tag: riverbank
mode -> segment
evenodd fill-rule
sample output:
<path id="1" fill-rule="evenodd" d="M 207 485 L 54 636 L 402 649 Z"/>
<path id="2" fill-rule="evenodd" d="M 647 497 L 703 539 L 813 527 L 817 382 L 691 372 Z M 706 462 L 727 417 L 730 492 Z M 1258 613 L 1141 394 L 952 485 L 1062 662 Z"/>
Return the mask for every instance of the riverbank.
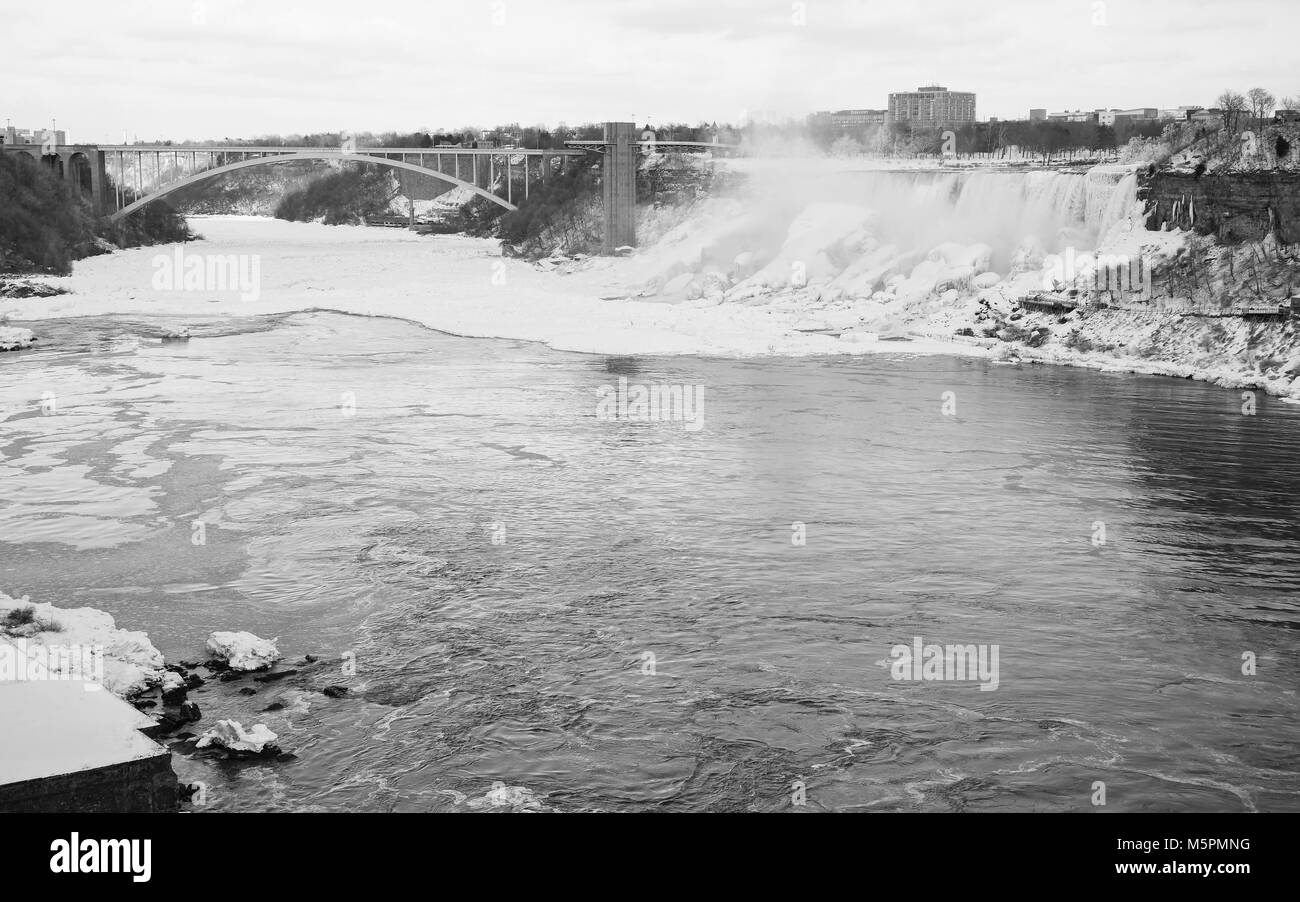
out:
<path id="1" fill-rule="evenodd" d="M 0 316 L 11 322 L 96 315 L 251 316 L 317 310 L 399 318 L 455 335 L 537 341 L 557 350 L 618 355 L 796 356 L 911 352 L 998 358 L 1197 379 L 1232 388 L 1254 388 L 1300 400 L 1300 345 L 1292 322 L 1191 315 L 1171 301 L 1140 307 L 1095 306 L 1054 313 L 1020 309 L 1017 299 L 1041 286 L 1044 248 L 1027 239 L 1014 248 L 948 241 L 923 252 L 881 242 L 871 234 L 877 214 L 857 205 L 814 202 L 795 211 L 784 197 L 782 216 L 726 198 L 704 202 L 690 221 L 669 229 L 634 257 L 531 262 L 502 258 L 497 241 L 456 236 L 421 237 L 405 231 L 288 222 L 252 217 L 195 217 L 205 240 L 184 245 L 133 249 L 80 261 L 71 277 L 44 280 L 68 291 L 61 296 L 0 299 Z M 1112 210 L 1109 221 L 1094 211 L 1102 252 L 1118 251 L 1149 261 L 1168 261 L 1185 253 L 1185 233 L 1149 232 Z M 245 275 L 257 274 L 257 286 L 159 278 L 164 268 L 177 269 L 190 259 L 243 263 Z M 1123 198 L 1103 197 L 1098 203 L 1123 210 Z M 771 221 L 784 233 L 773 238 Z"/>
<path id="2" fill-rule="evenodd" d="M 299 223 L 251 217 L 194 218 L 205 239 L 184 245 L 132 249 L 79 262 L 71 276 L 60 280 L 69 293 L 53 298 L 0 300 L 0 313 L 15 323 L 38 319 L 107 315 L 212 315 L 255 316 L 317 309 L 402 319 L 455 335 L 537 341 L 557 350 L 614 354 L 696 354 L 708 356 L 800 355 L 868 352 L 869 345 L 797 331 L 800 313 L 737 305 L 709 308 L 628 297 L 630 267 L 615 259 L 594 259 L 572 276 L 560 276 L 526 262 L 501 257 L 496 240 L 448 236 L 422 237 L 406 231 Z M 186 257 L 234 256 L 251 272 L 255 260 L 259 277 L 255 300 L 243 300 L 253 293 L 234 287 L 156 287 L 163 260 L 172 261 L 178 247 Z M 906 343 L 910 352 L 982 355 L 984 351 L 954 342 L 926 339 Z"/>

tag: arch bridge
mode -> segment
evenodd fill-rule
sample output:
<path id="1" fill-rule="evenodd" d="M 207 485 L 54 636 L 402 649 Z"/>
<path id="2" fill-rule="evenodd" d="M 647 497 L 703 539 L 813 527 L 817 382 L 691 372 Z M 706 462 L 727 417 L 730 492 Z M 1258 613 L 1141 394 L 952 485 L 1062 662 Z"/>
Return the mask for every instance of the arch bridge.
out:
<path id="1" fill-rule="evenodd" d="M 426 148 L 356 147 L 349 141 L 340 147 L 182 145 L 51 145 L 0 145 L 0 151 L 26 153 L 90 196 L 95 214 L 119 220 L 157 200 L 193 184 L 241 169 L 298 161 L 356 162 L 377 164 L 396 171 L 429 177 L 485 198 L 507 210 L 517 210 L 516 199 L 527 199 L 531 186 L 562 170 L 573 160 L 594 152 L 602 155 L 602 187 L 604 198 L 604 243 L 606 252 L 635 244 L 635 220 L 637 154 L 671 150 L 711 154 L 731 149 L 730 145 L 654 140 L 653 133 L 637 134 L 633 122 L 607 122 L 601 139 L 567 142 L 564 149 L 486 148 L 440 145 Z"/>
<path id="2" fill-rule="evenodd" d="M 426 148 L 175 145 L 0 145 L 0 150 L 28 154 L 91 197 L 95 213 L 116 221 L 182 188 L 236 170 L 295 161 L 310 161 L 374 163 L 397 171 L 429 177 L 450 186 L 466 189 L 508 210 L 517 209 L 516 199 L 527 199 L 531 187 L 585 153 L 579 149 L 554 149 L 435 147 Z"/>

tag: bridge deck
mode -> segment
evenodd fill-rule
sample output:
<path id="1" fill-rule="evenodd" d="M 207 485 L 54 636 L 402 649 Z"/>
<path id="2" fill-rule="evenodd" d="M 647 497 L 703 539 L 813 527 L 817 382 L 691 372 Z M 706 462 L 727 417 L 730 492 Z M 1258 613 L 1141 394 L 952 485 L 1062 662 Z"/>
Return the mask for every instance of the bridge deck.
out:
<path id="1" fill-rule="evenodd" d="M 333 151 L 343 153 L 342 148 L 313 146 L 231 146 L 209 145 L 105 145 L 93 145 L 100 150 L 114 152 L 149 153 L 157 152 L 170 153 L 260 153 L 269 154 L 316 153 Z M 534 156 L 579 155 L 582 151 L 565 149 L 436 147 L 358 147 L 352 153 L 371 155 L 398 154 L 448 154 L 481 155 L 522 154 Z"/>

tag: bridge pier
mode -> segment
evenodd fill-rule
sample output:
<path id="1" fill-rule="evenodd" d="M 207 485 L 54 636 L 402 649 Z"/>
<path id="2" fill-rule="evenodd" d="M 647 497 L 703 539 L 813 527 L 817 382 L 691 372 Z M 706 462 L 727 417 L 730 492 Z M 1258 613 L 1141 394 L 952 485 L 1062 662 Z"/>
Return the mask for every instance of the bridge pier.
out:
<path id="1" fill-rule="evenodd" d="M 604 218 L 604 252 L 611 253 L 623 246 L 635 245 L 635 186 L 637 141 L 634 122 L 606 122 L 604 128 L 604 153 L 602 179 Z"/>

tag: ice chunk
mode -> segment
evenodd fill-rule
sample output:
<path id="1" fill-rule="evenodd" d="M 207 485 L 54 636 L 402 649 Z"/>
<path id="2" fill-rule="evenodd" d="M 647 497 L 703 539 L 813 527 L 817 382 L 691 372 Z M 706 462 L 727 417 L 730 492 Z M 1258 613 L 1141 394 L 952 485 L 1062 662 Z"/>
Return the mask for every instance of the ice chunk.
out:
<path id="1" fill-rule="evenodd" d="M 282 657 L 276 645 L 276 640 L 264 640 L 249 632 L 212 632 L 206 643 L 206 649 L 218 659 L 227 663 L 232 669 L 242 671 L 254 671 L 268 668 Z"/>
<path id="2" fill-rule="evenodd" d="M 264 754 L 273 748 L 278 736 L 264 724 L 256 724 L 246 731 L 238 721 L 228 719 L 219 721 L 198 740 L 196 748 L 216 747 L 226 749 L 233 752 L 257 755 Z"/>

